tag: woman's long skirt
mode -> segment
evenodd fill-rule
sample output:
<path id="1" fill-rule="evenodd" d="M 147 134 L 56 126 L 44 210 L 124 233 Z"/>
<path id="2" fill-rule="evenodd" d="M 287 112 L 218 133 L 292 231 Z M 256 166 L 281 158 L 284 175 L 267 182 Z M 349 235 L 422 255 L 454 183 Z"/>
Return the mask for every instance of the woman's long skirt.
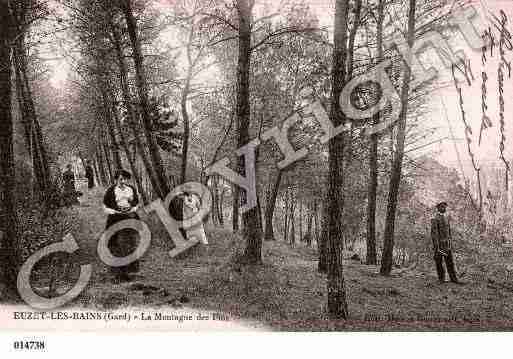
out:
<path id="1" fill-rule="evenodd" d="M 138 235 L 133 229 L 122 229 L 112 236 L 108 246 L 113 256 L 118 257 L 125 257 L 133 253 L 136 249 L 138 245 Z M 137 260 L 126 266 L 118 267 L 111 267 L 111 272 L 118 277 L 125 277 L 130 273 L 135 273 L 139 271 L 139 261 Z M 138 215 L 134 213 L 129 214 L 114 214 L 108 216 L 107 221 L 106 229 L 118 222 L 128 219 L 139 219 Z"/>

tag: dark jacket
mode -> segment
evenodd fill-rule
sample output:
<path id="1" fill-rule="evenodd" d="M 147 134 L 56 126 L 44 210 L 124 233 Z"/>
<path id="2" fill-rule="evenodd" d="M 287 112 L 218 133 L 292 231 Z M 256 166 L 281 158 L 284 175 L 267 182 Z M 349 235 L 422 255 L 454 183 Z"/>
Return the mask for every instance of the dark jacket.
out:
<path id="1" fill-rule="evenodd" d="M 431 236 L 433 244 L 433 248 L 436 255 L 441 251 L 446 252 L 451 250 L 451 242 L 452 238 L 450 224 L 449 219 L 441 213 L 437 213 L 431 221 Z"/>
<path id="2" fill-rule="evenodd" d="M 112 185 L 112 186 L 108 188 L 104 196 L 103 204 L 108 208 L 118 211 L 122 210 L 118 206 L 116 202 L 115 194 L 114 190 L 116 185 Z M 109 214 L 107 220 L 106 228 L 108 228 L 114 224 L 120 221 L 128 219 L 140 219 L 136 213 L 128 213 L 126 214 Z M 131 188 L 133 192 L 133 197 L 129 204 L 133 207 L 139 204 L 139 200 L 135 188 L 130 185 L 126 185 Z"/>
<path id="3" fill-rule="evenodd" d="M 93 168 L 89 165 L 87 167 L 86 165 L 85 171 L 85 175 L 87 179 L 92 178 L 94 177 L 94 173 Z"/>
<path id="4" fill-rule="evenodd" d="M 75 192 L 75 179 L 74 174 L 71 170 L 67 170 L 63 175 L 63 189 L 65 193 L 70 193 Z"/>

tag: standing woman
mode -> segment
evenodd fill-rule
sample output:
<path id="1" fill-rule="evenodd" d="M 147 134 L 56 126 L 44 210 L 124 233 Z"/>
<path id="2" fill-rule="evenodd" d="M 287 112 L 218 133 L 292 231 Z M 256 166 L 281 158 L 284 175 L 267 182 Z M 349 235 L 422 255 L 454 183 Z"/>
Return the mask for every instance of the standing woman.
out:
<path id="1" fill-rule="evenodd" d="M 86 161 L 85 164 L 85 175 L 87 179 L 88 183 L 88 189 L 90 189 L 94 188 L 94 172 L 92 167 L 88 161 Z"/>
<path id="2" fill-rule="evenodd" d="M 77 196 L 78 195 L 75 186 L 75 177 L 70 164 L 68 164 L 67 169 L 63 174 L 62 181 L 63 179 L 63 193 L 64 205 L 69 206 L 74 205 L 79 203 Z"/>
<path id="3" fill-rule="evenodd" d="M 128 183 L 132 176 L 128 171 L 120 169 L 115 172 L 115 179 L 116 183 L 107 189 L 104 198 L 104 210 L 107 215 L 106 229 L 119 222 L 128 219 L 140 219 L 136 213 L 138 202 L 138 197 L 135 188 Z M 109 248 L 112 254 L 116 257 L 125 257 L 131 254 L 137 247 L 137 236 L 133 230 L 129 229 L 124 229 L 119 231 L 113 236 L 109 242 Z M 115 277 L 115 281 L 130 281 L 129 273 L 134 273 L 139 271 L 139 261 L 136 261 L 126 266 L 120 267 L 111 267 L 111 270 Z"/>

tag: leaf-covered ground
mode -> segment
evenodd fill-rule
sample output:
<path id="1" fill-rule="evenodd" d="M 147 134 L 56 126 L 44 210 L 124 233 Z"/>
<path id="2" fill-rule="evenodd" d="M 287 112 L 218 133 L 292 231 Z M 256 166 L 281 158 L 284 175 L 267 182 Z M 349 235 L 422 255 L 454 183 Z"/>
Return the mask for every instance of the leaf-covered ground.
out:
<path id="1" fill-rule="evenodd" d="M 94 263 L 93 278 L 88 288 L 73 304 L 84 308 L 111 309 L 132 306 L 157 308 L 168 307 L 177 308 L 182 307 L 227 313 L 232 320 L 248 320 L 276 330 L 487 330 L 513 329 L 513 287 L 509 273 L 511 258 L 495 256 L 456 257 L 457 265 L 465 285 L 438 284 L 433 265 L 418 266 L 412 269 L 398 270 L 389 277 L 379 276 L 377 267 L 364 265 L 356 261 L 347 260 L 344 267 L 350 316 L 348 321 L 333 322 L 326 319 L 325 311 L 326 297 L 326 276 L 318 273 L 315 249 L 299 245 L 294 248 L 280 241 L 264 243 L 263 265 L 246 267 L 235 264 L 234 258 L 243 247 L 241 239 L 227 230 L 207 228 L 210 245 L 197 247 L 180 257 L 172 260 L 167 253 L 171 246 L 163 231 L 153 224 L 154 233 L 150 248 L 142 260 L 140 273 L 131 283 L 114 284 L 109 269 L 98 260 L 96 253 L 97 240 L 104 226 L 105 217 L 101 210 L 101 188 L 85 193 L 82 205 L 72 210 L 77 212 L 81 222 L 73 234 L 81 246 L 80 261 Z"/>

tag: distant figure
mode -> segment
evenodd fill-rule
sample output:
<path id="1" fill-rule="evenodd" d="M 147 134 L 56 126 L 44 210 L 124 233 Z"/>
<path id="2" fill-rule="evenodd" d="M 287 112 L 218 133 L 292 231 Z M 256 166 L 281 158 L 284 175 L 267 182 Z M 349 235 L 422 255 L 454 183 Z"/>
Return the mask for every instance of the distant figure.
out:
<path id="1" fill-rule="evenodd" d="M 107 215 L 106 229 L 119 222 L 128 219 L 140 219 L 136 212 L 139 201 L 136 190 L 129 182 L 131 175 L 128 171 L 122 170 L 117 170 L 115 174 L 116 183 L 107 189 L 104 198 L 104 210 Z M 115 257 L 125 257 L 129 255 L 136 249 L 138 241 L 137 236 L 131 229 L 124 229 L 119 231 L 113 236 L 109 242 L 109 248 Z M 139 261 L 136 261 L 126 266 L 120 267 L 111 267 L 111 270 L 115 277 L 115 281 L 131 281 L 129 273 L 134 273 L 139 271 Z"/>
<path id="2" fill-rule="evenodd" d="M 445 260 L 447 270 L 451 282 L 456 283 L 460 283 L 457 278 L 453 259 L 451 243 L 452 238 L 449 220 L 446 215 L 447 202 L 442 202 L 436 205 L 437 212 L 431 222 L 431 234 L 434 252 L 434 259 L 436 266 L 438 277 L 440 283 L 445 283 L 445 273 L 443 265 L 443 261 Z"/>
<path id="3" fill-rule="evenodd" d="M 85 169 L 85 175 L 87 179 L 88 183 L 88 189 L 90 189 L 94 188 L 95 184 L 94 183 L 94 172 L 92 166 L 86 160 Z"/>
<path id="4" fill-rule="evenodd" d="M 183 212 L 183 216 L 184 220 L 191 218 L 200 211 L 201 207 L 201 202 L 199 198 L 194 194 L 187 193 L 184 193 Z M 203 226 L 203 222 L 201 221 L 199 223 L 190 228 L 187 232 L 189 236 L 196 236 L 199 241 L 207 246 L 208 242 Z"/>
<path id="5" fill-rule="evenodd" d="M 62 178 L 63 184 L 63 197 L 65 206 L 70 206 L 76 204 L 80 204 L 77 198 L 78 194 L 75 187 L 75 178 L 74 174 L 72 170 L 72 166 L 68 164 L 67 169 L 63 174 Z"/>

